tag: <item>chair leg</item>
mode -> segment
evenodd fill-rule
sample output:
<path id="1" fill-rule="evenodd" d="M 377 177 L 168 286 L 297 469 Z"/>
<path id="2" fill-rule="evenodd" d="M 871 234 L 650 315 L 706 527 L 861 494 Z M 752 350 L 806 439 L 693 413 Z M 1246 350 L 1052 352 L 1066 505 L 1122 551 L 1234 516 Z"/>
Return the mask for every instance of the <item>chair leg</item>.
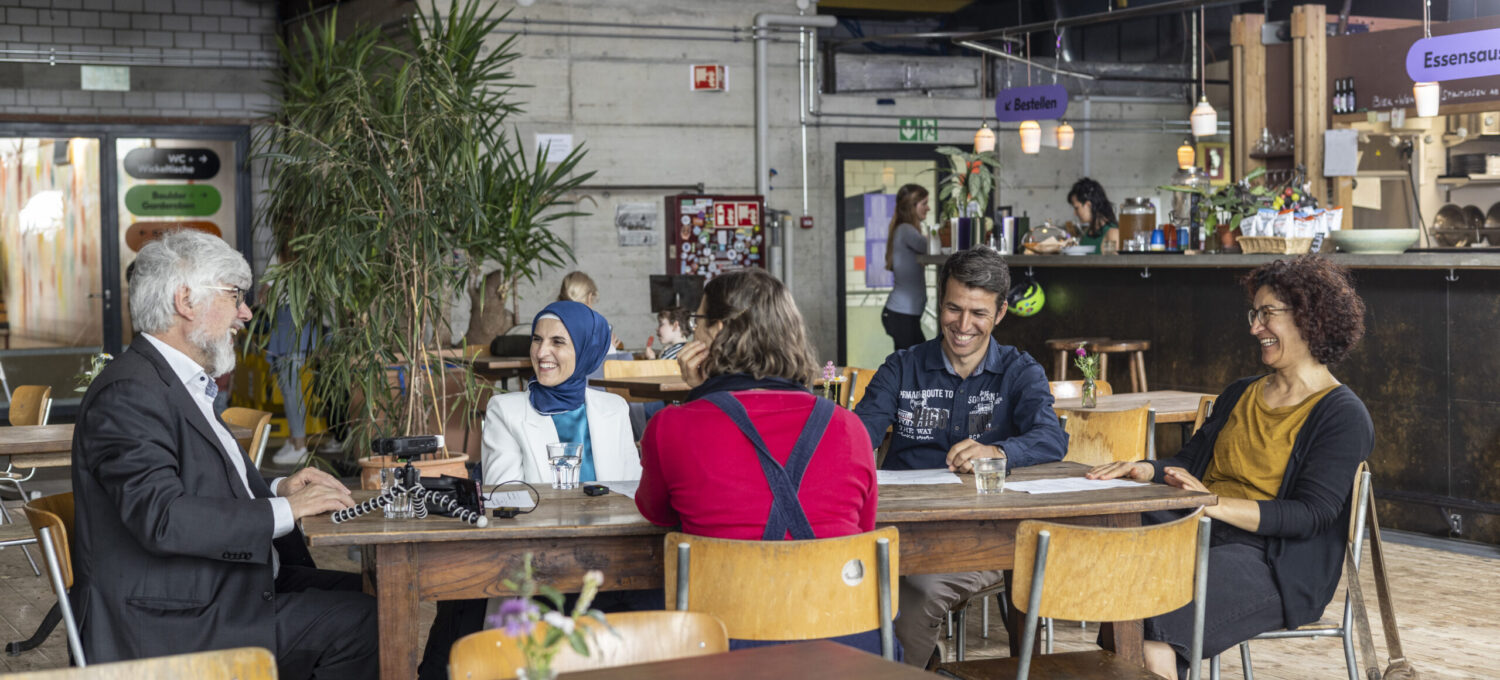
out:
<path id="1" fill-rule="evenodd" d="M 21 547 L 33 571 L 35 576 L 41 577 L 39 568 L 29 550 L 28 546 L 22 545 Z M 15 521 L 2 501 L 0 503 L 0 517 L 7 523 L 15 523 Z M 26 497 L 18 481 L 8 479 L 0 481 L 9 482 L 15 486 L 24 503 Z"/>
<path id="2" fill-rule="evenodd" d="M 1347 670 L 1350 680 L 1360 680 L 1353 639 L 1352 630 L 1346 626 L 1343 632 L 1342 639 Z"/>
<path id="3" fill-rule="evenodd" d="M 1099 364 L 1099 378 L 1107 382 L 1108 380 L 1108 372 L 1109 354 L 1104 352 L 1098 353 L 1100 363 Z"/>
<path id="4" fill-rule="evenodd" d="M 1059 350 L 1055 352 L 1054 373 L 1055 377 L 1054 380 L 1061 381 L 1066 380 L 1066 373 L 1068 352 L 1065 350 Z"/>
<path id="5" fill-rule="evenodd" d="M 988 640 L 989 634 L 990 617 L 989 608 L 989 598 L 985 597 L 982 602 L 982 637 Z"/>
<path id="6" fill-rule="evenodd" d="M 34 633 L 26 640 L 11 642 L 6 644 L 5 650 L 9 656 L 17 656 L 26 651 L 36 648 L 47 639 L 62 619 L 60 605 L 55 602 L 48 611 Z"/>
<path id="7" fill-rule="evenodd" d="M 1220 655 L 1216 655 L 1211 659 L 1209 672 L 1210 676 L 1210 680 L 1220 680 Z"/>
<path id="8" fill-rule="evenodd" d="M 1251 662 L 1249 642 L 1247 641 L 1240 643 L 1240 649 L 1242 661 L 1243 677 L 1247 680 L 1253 680 L 1253 670 Z"/>
<path id="9" fill-rule="evenodd" d="M 1149 391 L 1147 382 L 1143 351 L 1138 351 L 1134 353 L 1133 360 L 1137 367 L 1139 378 L 1139 386 L 1138 391 L 1143 392 Z"/>
<path id="10" fill-rule="evenodd" d="M 954 613 L 950 610 L 946 616 L 946 632 L 945 639 L 952 639 L 954 632 Z"/>
<path id="11" fill-rule="evenodd" d="M 1054 626 L 1054 620 L 1051 618 L 1046 618 L 1044 632 L 1045 637 L 1043 647 L 1043 654 L 1052 654 L 1055 635 Z"/>

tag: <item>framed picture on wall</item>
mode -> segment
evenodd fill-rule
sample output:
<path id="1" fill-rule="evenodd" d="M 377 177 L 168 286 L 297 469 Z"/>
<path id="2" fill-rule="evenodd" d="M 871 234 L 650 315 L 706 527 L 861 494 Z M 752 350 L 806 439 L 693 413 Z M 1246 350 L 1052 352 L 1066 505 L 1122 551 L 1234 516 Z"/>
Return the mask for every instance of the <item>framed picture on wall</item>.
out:
<path id="1" fill-rule="evenodd" d="M 1229 147 L 1228 142 L 1199 142 L 1196 146 L 1196 153 L 1201 167 L 1213 186 L 1230 184 L 1232 174 L 1230 166 Z"/>

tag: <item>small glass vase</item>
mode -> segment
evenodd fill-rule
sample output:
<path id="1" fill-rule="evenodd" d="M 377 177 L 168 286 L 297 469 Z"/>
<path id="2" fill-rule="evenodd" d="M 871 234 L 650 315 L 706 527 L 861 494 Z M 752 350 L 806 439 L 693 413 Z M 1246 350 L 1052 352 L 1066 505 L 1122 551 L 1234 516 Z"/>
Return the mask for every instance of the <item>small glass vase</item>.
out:
<path id="1" fill-rule="evenodd" d="M 558 671 L 554 668 L 531 668 L 523 667 L 517 669 L 517 680 L 555 680 L 558 675 Z"/>
<path id="2" fill-rule="evenodd" d="M 1094 379 L 1086 377 L 1081 388 L 1081 400 L 1083 408 L 1095 408 L 1097 405 L 1097 385 Z"/>

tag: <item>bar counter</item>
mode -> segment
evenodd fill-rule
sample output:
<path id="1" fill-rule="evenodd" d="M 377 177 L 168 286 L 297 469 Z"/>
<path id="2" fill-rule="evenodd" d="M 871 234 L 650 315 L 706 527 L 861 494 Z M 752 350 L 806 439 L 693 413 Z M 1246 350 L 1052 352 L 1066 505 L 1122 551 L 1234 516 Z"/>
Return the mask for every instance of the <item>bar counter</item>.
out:
<path id="1" fill-rule="evenodd" d="M 1500 252 L 1457 251 L 1395 255 L 1334 254 L 1331 259 L 1352 269 L 1367 310 L 1365 337 L 1348 358 L 1331 370 L 1365 402 L 1375 424 L 1376 444 L 1371 459 L 1382 520 L 1394 528 L 1500 543 L 1500 324 Z M 1051 371 L 1053 363 L 1043 343 L 1050 338 L 1089 336 L 1151 340 L 1146 369 L 1149 389 L 1217 392 L 1237 378 L 1264 373 L 1244 318 L 1249 301 L 1238 280 L 1251 268 L 1286 255 L 1133 254 L 1102 256 L 1007 256 L 1014 281 L 1030 270 L 1045 292 L 1045 306 L 1032 318 L 1009 313 L 996 330 L 997 340 L 1024 349 Z M 1126 386 L 1125 361 L 1110 361 L 1113 385 Z M 923 264 L 940 265 L 945 256 L 925 256 Z"/>

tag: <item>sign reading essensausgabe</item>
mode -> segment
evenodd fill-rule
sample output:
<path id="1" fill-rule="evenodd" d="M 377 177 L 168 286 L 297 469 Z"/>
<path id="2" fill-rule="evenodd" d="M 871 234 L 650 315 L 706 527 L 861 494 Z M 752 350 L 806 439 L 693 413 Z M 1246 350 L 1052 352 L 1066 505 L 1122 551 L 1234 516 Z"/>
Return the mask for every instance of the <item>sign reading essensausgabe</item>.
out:
<path id="1" fill-rule="evenodd" d="M 222 204 L 221 195 L 215 187 L 204 185 L 138 185 L 126 191 L 125 202 L 128 212 L 138 216 L 208 216 L 216 214 Z"/>
<path id="2" fill-rule="evenodd" d="M 1500 75 L 1500 29 L 1489 29 L 1420 39 L 1414 42 L 1408 52 L 1406 64 L 1408 74 L 1414 82 L 1439 82 L 1489 76 Z"/>
<path id="3" fill-rule="evenodd" d="M 1058 119 L 1064 116 L 1068 105 L 1068 94 L 1065 87 L 1055 84 L 1004 89 L 996 97 L 996 118 L 1002 122 L 1020 122 L 1028 120 Z"/>

